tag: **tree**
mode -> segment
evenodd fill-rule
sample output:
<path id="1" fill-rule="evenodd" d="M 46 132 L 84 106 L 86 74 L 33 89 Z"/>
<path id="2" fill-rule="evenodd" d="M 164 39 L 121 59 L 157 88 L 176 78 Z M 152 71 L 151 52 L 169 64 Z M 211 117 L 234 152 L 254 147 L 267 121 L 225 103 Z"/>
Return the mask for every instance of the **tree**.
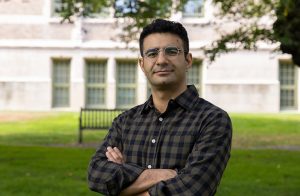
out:
<path id="1" fill-rule="evenodd" d="M 282 52 L 287 53 L 292 55 L 293 62 L 300 67 L 300 0 L 281 0 L 276 12 L 277 18 L 277 19 L 273 25 L 275 39 L 281 43 L 280 48 Z"/>
<path id="2" fill-rule="evenodd" d="M 260 42 L 266 42 L 271 44 L 280 43 L 279 49 L 285 53 L 291 54 L 294 63 L 300 66 L 300 0 L 212 0 L 212 3 L 219 8 L 219 13 L 216 22 L 220 27 L 224 21 L 235 23 L 235 29 L 230 32 L 220 32 L 221 38 L 212 43 L 212 45 L 204 47 L 204 52 L 210 61 L 214 61 L 218 55 L 239 49 L 256 50 Z M 59 11 L 64 18 L 70 21 L 73 15 L 77 15 L 85 17 L 89 17 L 95 12 L 100 10 L 104 7 L 114 6 L 115 10 L 115 17 L 125 19 L 121 39 L 127 43 L 136 38 L 142 27 L 155 18 L 169 18 L 172 12 L 182 10 L 187 0 L 114 0 L 110 1 L 100 0 L 62 0 L 66 5 Z M 264 21 L 272 21 L 267 23 Z"/>
<path id="3" fill-rule="evenodd" d="M 62 23 L 66 20 L 72 22 L 72 16 L 87 17 L 93 17 L 93 14 L 99 12 L 103 9 L 109 7 L 113 7 L 115 11 L 113 16 L 117 18 L 121 18 L 124 22 L 119 26 L 123 26 L 123 30 L 121 34 L 120 33 L 120 38 L 126 43 L 136 39 L 137 35 L 143 27 L 155 18 L 170 18 L 172 11 L 181 9 L 188 0 L 179 0 L 175 5 L 173 4 L 174 0 L 113 0 L 109 1 L 105 0 L 61 0 L 63 7 L 62 5 L 60 9 L 56 10 L 63 18 Z"/>
<path id="4" fill-rule="evenodd" d="M 220 6 L 220 12 L 219 17 L 226 18 L 232 21 L 238 21 L 239 25 L 233 32 L 222 34 L 221 39 L 214 42 L 212 48 L 206 48 L 205 52 L 212 62 L 217 56 L 222 53 L 231 51 L 239 48 L 246 49 L 257 49 L 260 41 L 271 43 L 280 43 L 279 49 L 284 53 L 291 54 L 293 62 L 300 67 L 300 0 L 224 0 L 212 0 L 215 4 Z M 264 24 L 263 20 L 267 19 L 266 18 L 273 22 L 268 24 Z M 233 44 L 235 47 L 229 47 Z"/>

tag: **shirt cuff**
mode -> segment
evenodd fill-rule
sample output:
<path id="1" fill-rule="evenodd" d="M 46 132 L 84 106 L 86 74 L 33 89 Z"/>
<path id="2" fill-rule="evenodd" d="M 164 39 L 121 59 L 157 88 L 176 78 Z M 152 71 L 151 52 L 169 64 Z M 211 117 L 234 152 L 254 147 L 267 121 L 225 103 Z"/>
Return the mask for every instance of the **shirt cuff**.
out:
<path id="1" fill-rule="evenodd" d="M 124 163 L 126 164 L 122 164 L 122 169 L 124 176 L 124 177 L 128 177 L 125 179 L 128 179 L 129 184 L 130 184 L 137 179 L 140 174 L 144 171 L 144 168 L 141 167 L 135 164 L 129 163 Z"/>

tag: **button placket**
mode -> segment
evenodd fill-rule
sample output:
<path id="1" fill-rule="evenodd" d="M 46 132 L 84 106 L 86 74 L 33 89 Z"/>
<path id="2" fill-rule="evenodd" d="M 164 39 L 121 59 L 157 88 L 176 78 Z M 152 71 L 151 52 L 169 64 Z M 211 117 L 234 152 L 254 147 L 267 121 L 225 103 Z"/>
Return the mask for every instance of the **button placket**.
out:
<path id="1" fill-rule="evenodd" d="M 164 118 L 162 117 L 158 117 L 159 124 L 158 122 L 157 126 L 158 125 L 157 129 L 158 127 L 157 132 L 156 130 L 152 136 L 151 142 L 154 153 L 155 151 L 154 157 L 150 158 L 152 159 L 150 162 L 151 164 L 148 163 L 147 168 L 150 169 L 153 167 L 151 166 L 156 164 L 157 153 L 156 155 L 157 151 L 157 143 L 162 131 L 164 126 L 163 127 L 164 122 L 163 124 Z"/>

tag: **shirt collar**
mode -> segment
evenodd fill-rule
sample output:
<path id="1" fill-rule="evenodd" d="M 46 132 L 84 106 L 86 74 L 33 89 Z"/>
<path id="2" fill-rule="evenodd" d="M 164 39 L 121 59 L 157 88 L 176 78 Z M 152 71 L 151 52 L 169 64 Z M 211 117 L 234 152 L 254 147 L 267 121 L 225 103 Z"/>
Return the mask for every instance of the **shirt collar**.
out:
<path id="1" fill-rule="evenodd" d="M 181 94 L 177 97 L 176 97 L 174 101 L 178 104 L 185 109 L 190 110 L 192 109 L 194 104 L 193 104 L 199 97 L 199 95 L 195 86 L 193 85 L 188 85 L 186 90 Z M 141 112 L 141 114 L 148 112 L 149 110 L 154 108 L 153 100 L 152 96 L 152 94 L 146 102 L 145 102 Z"/>
<path id="2" fill-rule="evenodd" d="M 141 111 L 141 114 L 146 113 L 151 109 L 154 108 L 153 100 L 152 95 L 151 95 L 146 102 L 145 102 L 143 107 Z"/>
<path id="3" fill-rule="evenodd" d="M 194 104 L 194 103 L 199 97 L 199 95 L 195 86 L 193 85 L 188 85 L 186 90 L 181 94 L 177 97 L 175 98 L 175 102 L 179 104 L 182 107 L 188 110 L 191 110 L 193 108 Z"/>

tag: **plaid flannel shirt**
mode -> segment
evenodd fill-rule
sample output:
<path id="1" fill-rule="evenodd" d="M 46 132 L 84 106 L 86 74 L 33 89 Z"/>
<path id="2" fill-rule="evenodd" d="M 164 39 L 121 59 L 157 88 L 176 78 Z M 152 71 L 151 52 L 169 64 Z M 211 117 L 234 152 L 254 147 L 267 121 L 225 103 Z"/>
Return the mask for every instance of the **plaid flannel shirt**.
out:
<path id="1" fill-rule="evenodd" d="M 230 156 L 232 132 L 231 121 L 227 113 L 219 108 L 199 97 L 195 86 L 188 86 L 188 89 L 175 99 L 169 101 L 166 111 L 164 113 L 160 113 L 154 108 L 152 98 L 142 105 L 133 108 L 121 114 L 114 120 L 107 136 L 92 158 L 89 166 L 88 179 L 90 189 L 108 195 L 117 195 L 125 188 L 135 181 L 140 174 L 146 169 L 154 168 L 171 169 L 178 171 L 178 175 L 171 179 L 159 182 L 147 191 L 152 195 L 214 195 L 215 192 Z M 108 146 L 116 147 L 120 149 L 125 160 L 125 164 L 118 164 L 107 160 L 105 153 Z"/>

